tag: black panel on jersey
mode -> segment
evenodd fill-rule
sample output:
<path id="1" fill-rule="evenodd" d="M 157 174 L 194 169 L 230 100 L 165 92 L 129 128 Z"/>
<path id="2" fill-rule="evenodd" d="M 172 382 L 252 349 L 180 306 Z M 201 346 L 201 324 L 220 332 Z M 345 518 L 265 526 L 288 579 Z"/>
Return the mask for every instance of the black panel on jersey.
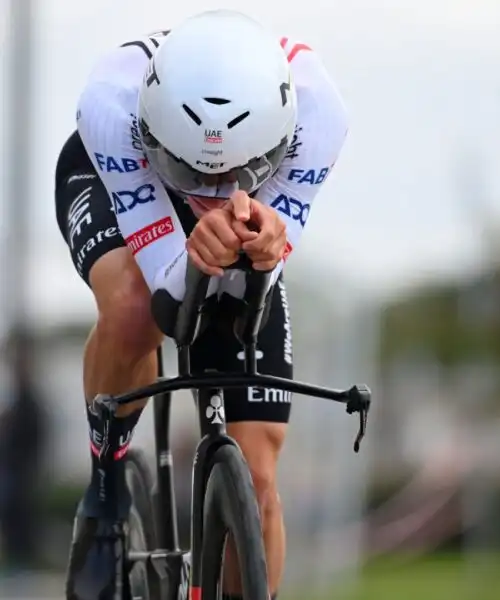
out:
<path id="1" fill-rule="evenodd" d="M 75 268 L 84 281 L 88 284 L 91 267 L 103 256 L 112 250 L 126 246 L 118 226 L 107 191 L 88 156 L 78 132 L 74 132 L 66 142 L 60 154 L 56 169 L 56 188 L 55 193 L 57 221 L 62 234 L 68 245 Z"/>
<path id="2" fill-rule="evenodd" d="M 75 131 L 65 143 L 59 156 L 56 168 L 56 217 L 61 232 L 69 247 L 74 265 L 82 278 L 88 285 L 90 270 L 100 257 L 112 250 L 126 245 L 120 232 L 107 190 L 87 154 L 79 133 Z M 197 221 L 196 217 L 184 200 L 169 190 L 168 193 L 186 235 L 189 236 Z"/>

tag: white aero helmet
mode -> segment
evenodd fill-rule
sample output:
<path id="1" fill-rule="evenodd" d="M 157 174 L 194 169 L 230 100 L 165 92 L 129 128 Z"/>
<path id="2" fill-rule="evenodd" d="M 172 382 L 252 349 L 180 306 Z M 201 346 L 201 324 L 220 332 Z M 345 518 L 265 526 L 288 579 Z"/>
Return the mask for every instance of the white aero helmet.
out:
<path id="1" fill-rule="evenodd" d="M 237 188 L 250 193 L 262 185 L 278 168 L 292 139 L 297 116 L 297 100 L 287 58 L 277 38 L 250 17 L 232 10 L 216 10 L 202 13 L 190 18 L 172 30 L 161 43 L 150 62 L 140 91 L 138 113 L 141 134 L 147 158 L 162 179 L 180 191 L 195 196 L 228 198 Z"/>

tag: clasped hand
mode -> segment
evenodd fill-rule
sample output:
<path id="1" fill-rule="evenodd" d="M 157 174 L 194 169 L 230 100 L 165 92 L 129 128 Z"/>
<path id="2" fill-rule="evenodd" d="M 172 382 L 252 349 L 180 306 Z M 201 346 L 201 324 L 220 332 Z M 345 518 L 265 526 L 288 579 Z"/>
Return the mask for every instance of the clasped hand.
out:
<path id="1" fill-rule="evenodd" d="M 275 210 L 249 197 L 245 192 L 237 191 L 222 208 L 215 208 L 204 214 L 198 221 L 186 243 L 189 256 L 195 266 L 205 274 L 213 276 L 222 276 L 224 267 L 228 267 L 237 261 L 239 252 L 243 250 L 249 257 L 255 270 L 267 271 L 274 269 L 284 255 L 286 244 L 286 230 L 285 225 Z"/>

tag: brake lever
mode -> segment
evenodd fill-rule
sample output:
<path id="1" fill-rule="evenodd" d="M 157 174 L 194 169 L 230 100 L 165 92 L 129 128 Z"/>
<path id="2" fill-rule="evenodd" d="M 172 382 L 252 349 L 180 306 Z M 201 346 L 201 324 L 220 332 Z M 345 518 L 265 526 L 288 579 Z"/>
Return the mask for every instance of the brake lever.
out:
<path id="1" fill-rule="evenodd" d="M 371 392 L 367 385 L 362 384 L 354 386 L 348 390 L 348 399 L 346 407 L 346 413 L 351 414 L 358 412 L 360 416 L 360 423 L 358 432 L 354 444 L 354 452 L 358 453 L 360 448 L 360 444 L 366 433 L 368 414 L 371 402 Z"/>
<path id="2" fill-rule="evenodd" d="M 95 415 L 99 417 L 103 424 L 102 442 L 99 451 L 99 460 L 102 461 L 106 458 L 110 447 L 109 438 L 110 428 L 113 421 L 116 416 L 118 405 L 113 396 L 104 394 L 97 394 L 90 405 L 90 409 Z"/>

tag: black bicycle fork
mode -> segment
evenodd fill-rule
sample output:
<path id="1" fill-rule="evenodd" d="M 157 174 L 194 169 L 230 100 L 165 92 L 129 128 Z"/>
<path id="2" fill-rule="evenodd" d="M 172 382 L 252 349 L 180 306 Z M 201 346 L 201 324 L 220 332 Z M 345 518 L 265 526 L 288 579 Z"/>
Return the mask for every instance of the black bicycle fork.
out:
<path id="1" fill-rule="evenodd" d="M 196 392 L 197 409 L 202 437 L 196 448 L 193 463 L 191 525 L 191 551 L 180 550 L 179 541 L 176 502 L 174 487 L 173 457 L 170 445 L 170 426 L 172 392 L 163 392 L 154 397 L 153 403 L 155 430 L 156 460 L 156 487 L 154 495 L 155 519 L 158 549 L 146 552 L 129 552 L 129 559 L 132 563 L 139 560 L 147 562 L 150 585 L 156 577 L 160 585 L 154 587 L 163 600 L 178 600 L 190 598 L 196 600 L 201 597 L 201 562 L 203 531 L 203 514 L 205 490 L 212 465 L 212 457 L 218 448 L 226 444 L 237 444 L 234 440 L 226 435 L 225 409 L 222 389 L 208 388 Z M 159 377 L 163 377 L 162 351 L 158 348 Z"/>

